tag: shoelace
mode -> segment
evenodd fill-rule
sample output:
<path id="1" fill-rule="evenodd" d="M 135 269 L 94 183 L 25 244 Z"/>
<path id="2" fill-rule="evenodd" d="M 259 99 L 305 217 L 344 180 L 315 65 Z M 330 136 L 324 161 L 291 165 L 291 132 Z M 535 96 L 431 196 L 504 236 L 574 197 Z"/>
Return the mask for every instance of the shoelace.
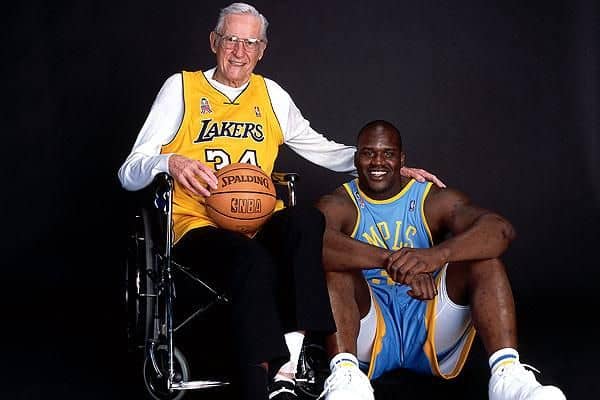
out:
<path id="1" fill-rule="evenodd" d="M 521 363 L 522 366 L 534 371 L 539 374 L 541 374 L 541 371 L 534 367 L 528 364 Z"/>
<path id="2" fill-rule="evenodd" d="M 536 381 L 532 371 L 534 371 L 540 374 L 540 370 L 528 364 L 521 363 L 517 363 L 503 368 L 499 371 L 501 376 L 511 377 L 512 378 L 525 383 L 528 382 L 532 383 Z M 502 380 L 498 380 L 494 386 L 494 390 L 503 385 Z M 528 374 L 522 374 L 521 370 L 523 370 Z"/>
<path id="3" fill-rule="evenodd" d="M 358 374 L 350 368 L 343 368 L 343 370 L 332 374 L 327 378 L 324 385 L 324 389 L 316 400 L 322 399 L 325 394 L 332 390 L 341 383 L 350 384 L 352 381 L 354 375 Z M 373 390 L 372 386 L 366 377 L 365 378 L 368 383 L 370 389 Z"/>
<path id="4" fill-rule="evenodd" d="M 534 367 L 528 364 L 522 363 L 515 363 L 515 365 L 511 365 L 503 368 L 503 371 L 507 371 L 511 375 L 517 373 L 515 372 L 521 369 L 517 367 L 520 366 L 527 371 L 534 371 L 539 374 L 541 374 L 541 371 Z"/>
<path id="5" fill-rule="evenodd" d="M 326 380 L 324 384 L 324 388 L 320 395 L 318 396 L 316 400 L 321 400 L 325 394 L 326 394 L 341 381 L 344 377 L 348 376 L 348 382 L 351 382 L 351 377 L 349 371 L 344 371 L 343 374 L 337 373 L 332 373 Z"/>

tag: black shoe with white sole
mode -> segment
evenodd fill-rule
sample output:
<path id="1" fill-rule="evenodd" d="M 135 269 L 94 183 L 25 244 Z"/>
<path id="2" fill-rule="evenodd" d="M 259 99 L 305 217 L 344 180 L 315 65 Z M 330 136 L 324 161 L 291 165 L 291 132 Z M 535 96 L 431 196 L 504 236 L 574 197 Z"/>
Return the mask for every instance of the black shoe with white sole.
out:
<path id="1" fill-rule="evenodd" d="M 269 396 L 269 400 L 298 400 L 298 397 L 295 392 L 295 384 L 293 381 L 283 380 L 278 380 L 271 383 L 268 388 Z"/>

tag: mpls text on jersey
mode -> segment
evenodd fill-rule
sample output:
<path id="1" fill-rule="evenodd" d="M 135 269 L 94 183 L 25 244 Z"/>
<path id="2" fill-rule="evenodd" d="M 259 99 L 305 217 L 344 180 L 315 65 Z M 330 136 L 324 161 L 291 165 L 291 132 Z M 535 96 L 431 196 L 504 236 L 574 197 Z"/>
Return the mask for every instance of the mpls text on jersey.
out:
<path id="1" fill-rule="evenodd" d="M 393 236 L 393 243 L 391 247 L 388 246 L 387 241 L 391 239 L 392 234 L 387 222 L 383 221 L 369 227 L 370 228 L 361 234 L 363 241 L 372 245 L 383 248 L 388 248 L 395 251 L 399 250 L 404 247 L 415 248 L 413 238 L 417 233 L 417 229 L 412 225 L 407 225 L 403 230 L 402 225 L 402 221 L 395 221 L 395 226 Z"/>
<path id="2" fill-rule="evenodd" d="M 261 142 L 264 140 L 263 125 L 247 122 L 221 121 L 214 121 L 211 119 L 206 119 L 201 121 L 201 129 L 194 143 L 207 142 L 219 137 L 225 137 L 245 139 L 249 136 L 256 142 Z"/>

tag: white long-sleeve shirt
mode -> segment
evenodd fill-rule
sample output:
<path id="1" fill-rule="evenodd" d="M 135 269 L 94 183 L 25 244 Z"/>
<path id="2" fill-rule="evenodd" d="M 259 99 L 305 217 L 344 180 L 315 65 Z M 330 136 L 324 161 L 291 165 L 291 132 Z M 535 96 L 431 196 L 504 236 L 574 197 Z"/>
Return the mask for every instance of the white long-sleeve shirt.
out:
<path id="1" fill-rule="evenodd" d="M 123 187 L 128 190 L 137 190 L 147 186 L 159 172 L 168 172 L 168 160 L 171 154 L 160 154 L 161 147 L 171 141 L 177 133 L 182 122 L 184 114 L 184 104 L 182 74 L 178 72 L 167 79 L 160 90 L 141 129 L 130 153 L 118 171 L 118 176 Z M 337 172 L 355 173 L 353 158 L 356 148 L 329 140 L 310 127 L 309 121 L 304 118 L 288 93 L 272 80 L 265 78 L 266 84 L 276 116 L 281 125 L 284 136 L 284 143 L 301 156 L 311 162 Z M 207 79 L 214 87 L 232 100 L 238 96 L 247 84 L 237 88 L 226 86 L 212 79 L 215 68 L 203 72 Z"/>

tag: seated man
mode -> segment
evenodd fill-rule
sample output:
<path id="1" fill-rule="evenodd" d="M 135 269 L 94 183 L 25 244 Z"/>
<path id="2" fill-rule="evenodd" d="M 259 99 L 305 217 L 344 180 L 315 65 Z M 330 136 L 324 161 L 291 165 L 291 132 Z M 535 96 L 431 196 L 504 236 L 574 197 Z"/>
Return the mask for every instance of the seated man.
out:
<path id="1" fill-rule="evenodd" d="M 513 226 L 501 216 L 472 204 L 467 196 L 455 189 L 443 189 L 400 176 L 399 171 L 405 162 L 400 132 L 387 121 L 372 121 L 359 131 L 355 163 L 359 177 L 320 199 L 318 206 L 327 218 L 324 242 L 324 263 L 329 293 L 338 332 L 326 338 L 332 373 L 325 383 L 324 398 L 328 400 L 373 399 L 373 390 L 368 379 L 375 379 L 387 371 L 403 368 L 448 379 L 455 377 L 460 373 L 477 330 L 489 357 L 490 372 L 489 399 L 565 399 L 564 394 L 555 386 L 542 386 L 520 361 L 517 346 L 515 310 L 511 289 L 503 264 L 498 258 L 506 249 L 514 236 Z"/>

